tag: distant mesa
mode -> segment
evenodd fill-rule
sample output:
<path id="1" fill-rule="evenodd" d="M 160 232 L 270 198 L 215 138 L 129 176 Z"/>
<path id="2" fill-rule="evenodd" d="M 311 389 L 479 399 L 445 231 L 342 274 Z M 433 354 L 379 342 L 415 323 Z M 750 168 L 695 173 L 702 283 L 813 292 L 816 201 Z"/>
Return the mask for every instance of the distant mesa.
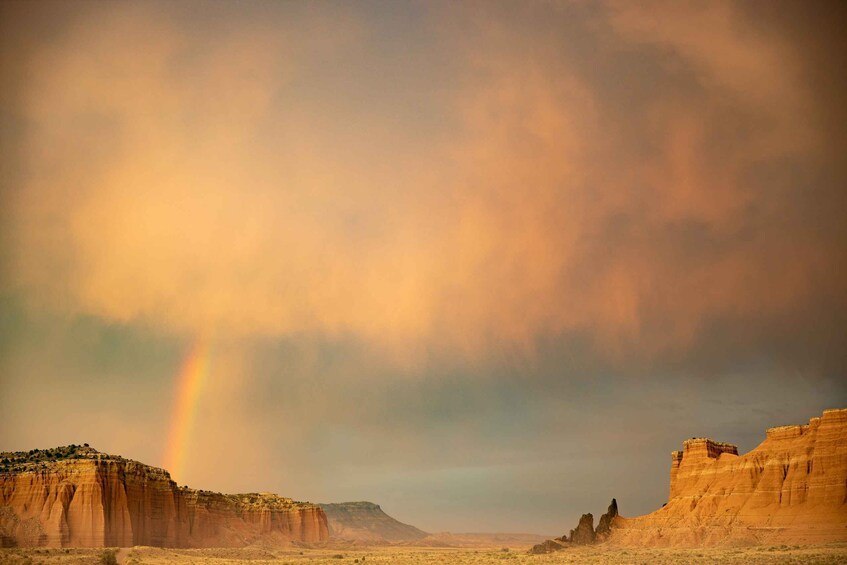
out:
<path id="1" fill-rule="evenodd" d="M 592 533 L 592 514 L 585 514 L 571 534 L 535 546 L 531 551 L 542 553 L 564 549 L 574 544 L 604 542 L 624 546 L 681 547 L 728 545 L 788 544 L 818 544 L 847 541 L 847 409 L 825 410 L 821 417 L 812 418 L 807 425 L 784 426 L 768 429 L 765 441 L 748 453 L 740 456 L 736 446 L 703 438 L 694 438 L 684 441 L 682 450 L 672 452 L 671 461 L 669 499 L 661 508 L 647 515 L 631 518 L 619 517 L 615 499 Z"/>
<path id="2" fill-rule="evenodd" d="M 447 532 L 427 533 L 414 526 L 400 522 L 384 512 L 380 506 L 372 502 L 360 501 L 359 502 L 325 503 L 319 504 L 327 516 L 331 546 L 338 547 L 348 545 L 359 546 L 385 545 L 442 548 L 455 548 L 526 547 L 544 540 L 544 536 L 522 533 L 465 533 Z"/>
<path id="3" fill-rule="evenodd" d="M 335 539 L 373 543 L 387 543 L 408 542 L 423 539 L 429 534 L 413 526 L 401 522 L 386 514 L 380 506 L 371 502 L 359 501 L 360 502 L 324 503 L 318 504 L 327 516 L 330 539 Z"/>
<path id="4" fill-rule="evenodd" d="M 140 545 L 163 547 L 238 547 L 256 543 L 320 542 L 328 539 L 327 518 L 319 506 L 266 493 L 254 493 L 230 495 L 180 487 L 171 478 L 167 471 L 117 456 L 101 453 L 90 447 L 73 445 L 51 449 L 0 453 L 0 546 L 93 547 L 124 547 Z"/>

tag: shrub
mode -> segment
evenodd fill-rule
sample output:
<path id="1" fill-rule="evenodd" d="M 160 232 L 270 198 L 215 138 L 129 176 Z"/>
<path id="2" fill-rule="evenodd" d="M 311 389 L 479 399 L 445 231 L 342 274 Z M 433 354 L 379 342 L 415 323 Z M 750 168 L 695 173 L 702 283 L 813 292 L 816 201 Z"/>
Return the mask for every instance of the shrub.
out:
<path id="1" fill-rule="evenodd" d="M 100 556 L 99 565 L 118 565 L 115 552 L 114 550 L 104 550 Z"/>

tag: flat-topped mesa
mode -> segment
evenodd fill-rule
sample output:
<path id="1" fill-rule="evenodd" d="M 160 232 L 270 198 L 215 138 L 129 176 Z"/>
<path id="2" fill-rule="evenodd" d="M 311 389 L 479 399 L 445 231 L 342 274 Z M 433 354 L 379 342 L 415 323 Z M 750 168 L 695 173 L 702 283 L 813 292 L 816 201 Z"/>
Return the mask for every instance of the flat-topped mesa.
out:
<path id="1" fill-rule="evenodd" d="M 425 538 L 428 534 L 413 526 L 398 521 L 385 513 L 379 505 L 365 501 L 352 502 L 320 504 L 328 519 L 330 538 L 367 542 L 406 542 Z"/>
<path id="2" fill-rule="evenodd" d="M 717 442 L 708 438 L 692 438 L 683 442 L 683 449 L 679 451 L 672 451 L 672 460 L 670 476 L 670 497 L 672 498 L 678 494 L 677 481 L 679 474 L 679 470 L 685 460 L 686 467 L 692 464 L 700 464 L 703 459 L 718 459 L 724 454 L 738 456 L 738 450 L 737 446 L 729 443 Z"/>
<path id="3" fill-rule="evenodd" d="M 0 473 L 17 473 L 45 469 L 53 462 L 86 460 L 97 461 L 113 461 L 136 466 L 143 469 L 146 474 L 160 478 L 171 479 L 170 474 L 164 469 L 155 467 L 116 455 L 100 452 L 87 444 L 81 445 L 72 445 L 46 449 L 36 449 L 20 452 L 0 452 Z"/>
<path id="4" fill-rule="evenodd" d="M 724 453 L 729 453 L 733 455 L 738 455 L 738 449 L 736 445 L 722 442 L 717 442 L 708 438 L 693 438 L 683 442 L 683 449 L 682 456 L 694 457 L 699 456 L 704 456 L 712 458 L 717 458 Z"/>
<path id="5" fill-rule="evenodd" d="M 224 494 L 178 486 L 165 470 L 120 457 L 101 453 L 87 446 L 70 446 L 53 449 L 0 454 L 0 546 L 107 547 L 142 545 L 165 547 L 235 547 L 257 542 L 284 543 L 294 540 L 308 542 L 327 540 L 328 536 L 326 517 L 318 506 L 269 493 Z"/>
<path id="6" fill-rule="evenodd" d="M 672 453 L 670 495 L 668 503 L 655 512 L 635 518 L 618 518 L 613 521 L 611 541 L 623 545 L 713 545 L 729 543 L 822 543 L 847 541 L 847 451 L 843 447 L 847 442 L 847 409 L 824 410 L 822 416 L 811 418 L 808 424 L 782 426 L 769 429 L 765 440 L 749 453 L 738 455 L 736 446 L 701 438 L 684 441 L 683 450 Z"/>

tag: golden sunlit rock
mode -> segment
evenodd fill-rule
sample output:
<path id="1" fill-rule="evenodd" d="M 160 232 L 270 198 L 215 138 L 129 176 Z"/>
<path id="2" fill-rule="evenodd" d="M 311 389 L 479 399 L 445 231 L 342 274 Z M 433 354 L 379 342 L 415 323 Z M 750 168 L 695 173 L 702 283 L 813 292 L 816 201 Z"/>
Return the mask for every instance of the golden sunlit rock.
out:
<path id="1" fill-rule="evenodd" d="M 282 544 L 292 541 L 313 542 L 326 540 L 328 536 L 326 517 L 320 507 L 267 493 L 230 495 L 179 487 L 165 470 L 115 456 L 100 453 L 90 448 L 72 446 L 51 450 L 1 454 L 5 466 L 0 474 L 2 493 L 0 512 L 0 546 L 95 547 L 126 547 L 138 545 L 165 547 L 238 547 L 261 541 Z"/>
<path id="2" fill-rule="evenodd" d="M 847 409 L 824 410 L 822 417 L 812 418 L 807 425 L 784 426 L 768 429 L 766 438 L 758 447 L 743 455 L 738 455 L 736 446 L 701 438 L 685 440 L 682 451 L 674 451 L 672 455 L 670 498 L 662 508 L 650 514 L 634 518 L 619 517 L 614 520 L 611 541 L 618 544 L 656 546 L 780 543 L 793 544 L 844 541 L 847 536 Z"/>

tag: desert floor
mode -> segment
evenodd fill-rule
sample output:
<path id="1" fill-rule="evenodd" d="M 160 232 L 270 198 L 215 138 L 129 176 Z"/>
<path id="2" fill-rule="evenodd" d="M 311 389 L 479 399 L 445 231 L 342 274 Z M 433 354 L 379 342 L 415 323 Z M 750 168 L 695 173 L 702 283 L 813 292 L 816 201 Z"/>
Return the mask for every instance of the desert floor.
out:
<path id="1" fill-rule="evenodd" d="M 524 548 L 456 549 L 413 547 L 374 547 L 351 550 L 311 549 L 271 549 L 263 548 L 182 550 L 142 547 L 118 549 L 115 554 L 117 563 L 128 565 L 176 565 L 180 564 L 219 565 L 234 563 L 249 565 L 291 565 L 388 564 L 428 564 L 451 563 L 462 564 L 493 563 L 562 564 L 699 564 L 703 563 L 756 564 L 832 564 L 847 563 L 847 543 L 821 546 L 785 546 L 741 548 L 669 549 L 619 549 L 599 547 L 576 548 L 548 555 L 529 555 Z M 93 565 L 108 562 L 103 550 L 85 549 L 55 549 L 17 548 L 13 549 L 0 549 L 0 563 L 12 565 L 61 564 L 81 564 Z"/>

